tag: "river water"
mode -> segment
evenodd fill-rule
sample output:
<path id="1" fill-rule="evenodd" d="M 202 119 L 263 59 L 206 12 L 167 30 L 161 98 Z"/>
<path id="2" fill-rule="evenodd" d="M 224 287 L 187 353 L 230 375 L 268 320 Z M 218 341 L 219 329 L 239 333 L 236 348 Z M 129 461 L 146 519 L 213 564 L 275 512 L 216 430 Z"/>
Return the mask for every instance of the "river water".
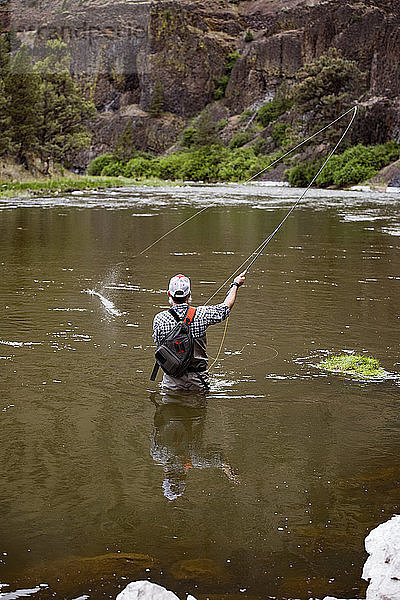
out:
<path id="1" fill-rule="evenodd" d="M 135 188 L 73 194 L 60 197 L 0 201 L 1 328 L 0 333 L 1 400 L 0 599 L 113 598 L 131 580 L 145 578 L 173 589 L 184 599 L 189 592 L 197 598 L 282 598 L 363 597 L 366 588 L 360 577 L 366 556 L 362 545 L 367 532 L 399 511 L 400 448 L 399 399 L 400 194 L 311 190 L 255 264 L 234 306 L 208 397 L 163 397 L 149 378 L 153 362 L 151 323 L 155 313 L 165 307 L 168 278 L 179 271 L 191 276 L 194 305 L 204 303 L 281 220 L 301 192 L 293 188 L 262 186 L 188 186 L 179 188 Z M 391 375 L 384 381 L 366 382 L 324 373 L 315 366 L 322 358 L 345 351 L 376 356 Z M 209 354 L 215 357 L 223 335 L 223 325 L 209 328 Z M 145 247 L 205 206 L 206 210 L 144 253 Z M 213 301 L 223 301 L 226 286 Z"/>

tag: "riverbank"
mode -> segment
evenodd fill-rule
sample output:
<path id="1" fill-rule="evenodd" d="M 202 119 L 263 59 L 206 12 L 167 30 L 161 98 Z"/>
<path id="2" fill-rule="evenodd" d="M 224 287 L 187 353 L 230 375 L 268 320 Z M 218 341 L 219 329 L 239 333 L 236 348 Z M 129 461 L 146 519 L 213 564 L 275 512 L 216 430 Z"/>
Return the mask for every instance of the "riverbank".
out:
<path id="1" fill-rule="evenodd" d="M 101 189 L 140 185 L 166 186 L 175 184 L 155 178 L 146 178 L 140 179 L 134 178 L 98 176 L 88 176 L 70 175 L 66 177 L 37 178 L 24 181 L 0 181 L 0 198 L 25 197 L 42 195 L 44 193 L 48 193 L 56 195 L 60 193 L 69 193 L 79 190 Z"/>
<path id="2" fill-rule="evenodd" d="M 57 175 L 49 177 L 34 177 L 26 178 L 25 174 L 18 172 L 13 180 L 0 179 L 0 198 L 7 198 L 37 196 L 44 194 L 54 194 L 69 193 L 80 190 L 93 190 L 141 185 L 145 185 L 161 187 L 172 187 L 182 185 L 185 181 L 192 180 L 202 183 L 205 181 L 210 183 L 204 171 L 204 159 L 202 164 L 204 180 L 197 176 L 193 171 L 175 173 L 173 169 L 169 169 L 162 175 L 168 175 L 165 178 L 145 173 L 130 177 L 125 176 L 117 171 L 115 175 L 92 174 L 88 175 L 77 175 L 69 172 L 67 176 Z M 378 174 L 364 182 L 365 187 L 374 190 L 384 192 L 398 174 L 400 166 L 400 159 L 388 166 L 382 169 Z M 295 187 L 306 187 L 307 181 L 299 181 L 287 182 Z M 331 185 L 330 189 L 343 189 L 355 187 L 350 185 Z M 100 157 L 93 162 L 101 163 L 106 157 Z M 106 166 L 114 167 L 115 163 L 111 159 Z M 236 179 L 231 172 L 228 180 L 232 182 Z M 236 162 L 231 168 L 238 169 L 238 163 Z M 243 181 L 250 175 L 250 171 L 246 176 L 242 175 Z M 171 155 L 165 160 L 171 162 Z M 258 164 L 256 170 L 260 169 L 262 165 Z M 121 167 L 121 162 L 116 165 Z M 151 163 L 156 160 L 152 158 Z M 112 158 L 112 154 L 107 156 Z"/>

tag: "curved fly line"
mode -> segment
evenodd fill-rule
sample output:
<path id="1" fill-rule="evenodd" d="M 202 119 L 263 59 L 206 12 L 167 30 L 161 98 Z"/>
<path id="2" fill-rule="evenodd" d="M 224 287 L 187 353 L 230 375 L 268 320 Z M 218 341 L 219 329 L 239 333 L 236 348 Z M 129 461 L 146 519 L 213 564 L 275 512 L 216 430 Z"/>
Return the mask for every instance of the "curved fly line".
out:
<path id="1" fill-rule="evenodd" d="M 208 299 L 205 303 L 207 305 L 221 290 L 228 282 L 244 268 L 244 273 L 247 274 L 252 266 L 262 253 L 268 244 L 283 226 L 286 221 L 311 188 L 313 184 L 324 169 L 340 145 L 350 129 L 355 119 L 357 113 L 358 107 L 354 106 L 322 128 L 295 146 L 244 182 L 246 184 L 253 180 L 260 175 L 280 162 L 286 157 L 328 129 L 348 115 L 352 113 L 351 118 L 340 138 L 308 185 L 284 217 L 277 226 L 261 243 L 221 285 Z M 172 233 L 210 208 L 210 205 L 202 208 L 189 217 L 166 232 L 150 244 L 141 250 L 136 256 L 140 256 L 152 248 Z M 215 365 L 219 358 L 227 332 L 229 317 L 225 321 L 225 325 L 221 341 L 215 358 L 209 369 Z"/>
<path id="2" fill-rule="evenodd" d="M 322 133 L 341 120 L 351 112 L 354 112 L 351 121 L 337 144 L 325 163 L 312 181 L 306 191 L 310 188 L 331 157 L 338 147 L 350 128 L 356 115 L 357 107 L 355 106 L 347 111 L 325 126 L 289 150 L 260 171 L 245 181 L 244 184 L 246 184 L 253 180 L 261 174 L 277 164 L 290 154 Z M 158 238 L 135 255 L 137 257 L 142 255 L 178 229 L 207 210 L 209 210 L 212 205 L 207 205 L 163 234 Z M 305 194 L 296 202 L 299 203 Z"/>
<path id="3" fill-rule="evenodd" d="M 353 113 L 351 118 L 340 138 L 331 151 L 316 174 L 312 179 L 306 188 L 277 226 L 261 243 L 241 264 L 208 299 L 205 304 L 208 304 L 227 283 L 245 267 L 244 272 L 246 275 L 250 269 L 269 243 L 282 227 L 286 221 L 304 197 L 330 160 L 347 134 L 353 123 L 357 113 L 357 105 L 351 109 L 347 111 L 328 125 L 293 148 L 281 157 L 275 161 L 246 181 L 246 183 L 258 176 L 269 168 L 270 168 L 289 154 L 323 131 L 324 131 L 347 115 Z M 210 370 L 215 364 L 219 358 L 227 332 L 229 317 L 227 317 L 220 345 L 216 356 L 210 367 Z"/>

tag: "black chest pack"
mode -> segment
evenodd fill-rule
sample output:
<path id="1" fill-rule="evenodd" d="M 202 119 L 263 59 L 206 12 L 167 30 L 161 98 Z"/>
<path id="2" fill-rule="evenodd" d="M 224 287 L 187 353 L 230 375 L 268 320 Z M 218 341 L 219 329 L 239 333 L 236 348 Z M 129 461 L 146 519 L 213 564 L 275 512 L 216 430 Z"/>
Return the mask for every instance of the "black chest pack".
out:
<path id="1" fill-rule="evenodd" d="M 162 341 L 161 345 L 156 349 L 155 356 L 156 361 L 151 375 L 150 380 L 155 381 L 160 366 L 165 373 L 173 377 L 180 377 L 187 372 L 193 358 L 194 348 L 194 341 L 190 326 L 196 309 L 190 305 L 182 321 L 172 307 L 169 311 L 175 319 L 177 323 L 165 337 Z"/>

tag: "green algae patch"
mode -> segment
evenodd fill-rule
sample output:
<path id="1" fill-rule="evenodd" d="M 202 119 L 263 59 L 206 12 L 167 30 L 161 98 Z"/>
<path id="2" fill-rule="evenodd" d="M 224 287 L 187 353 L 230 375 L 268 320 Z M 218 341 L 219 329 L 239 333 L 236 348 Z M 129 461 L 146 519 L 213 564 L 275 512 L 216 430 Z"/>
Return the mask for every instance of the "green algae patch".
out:
<path id="1" fill-rule="evenodd" d="M 322 369 L 330 372 L 348 375 L 365 379 L 374 379 L 386 377 L 387 373 L 380 365 L 378 360 L 370 357 L 352 354 L 343 354 L 341 355 L 333 356 L 318 364 L 317 366 Z"/>

